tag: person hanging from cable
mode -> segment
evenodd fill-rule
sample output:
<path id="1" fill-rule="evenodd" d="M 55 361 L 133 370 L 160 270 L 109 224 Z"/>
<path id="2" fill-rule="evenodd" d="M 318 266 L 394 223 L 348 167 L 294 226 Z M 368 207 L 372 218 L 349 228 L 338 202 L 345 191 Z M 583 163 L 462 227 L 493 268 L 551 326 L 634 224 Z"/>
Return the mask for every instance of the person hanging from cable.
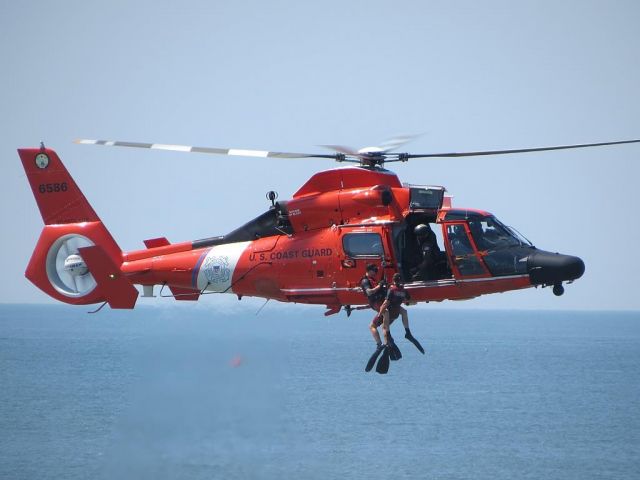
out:
<path id="1" fill-rule="evenodd" d="M 363 292 L 367 297 L 370 307 L 374 310 L 375 314 L 369 326 L 371 333 L 376 344 L 376 349 L 369 360 L 365 369 L 367 372 L 372 369 L 375 362 L 380 354 L 384 349 L 378 329 L 383 321 L 383 317 L 380 313 L 380 309 L 386 297 L 386 281 L 382 278 L 379 282 L 376 277 L 378 272 L 378 268 L 374 263 L 369 263 L 366 267 L 365 275 L 361 281 L 361 287 Z"/>
<path id="2" fill-rule="evenodd" d="M 390 324 L 401 315 L 402 321 L 405 330 L 405 338 L 415 345 L 418 350 L 423 354 L 425 353 L 424 349 L 419 342 L 412 334 L 409 327 L 408 314 L 402 303 L 407 304 L 411 299 L 409 292 L 405 288 L 400 273 L 393 274 L 393 282 L 387 291 L 385 300 L 380 308 L 381 315 L 383 316 L 383 333 L 390 349 L 390 356 L 393 355 L 393 350 L 397 349 L 390 334 Z"/>
<path id="3" fill-rule="evenodd" d="M 384 295 L 384 301 L 380 302 L 380 293 L 382 286 L 377 289 L 372 286 L 375 281 L 375 276 L 378 268 L 374 265 L 367 265 L 367 275 L 362 281 L 363 290 L 370 300 L 370 305 L 377 313 L 371 323 L 370 328 L 377 345 L 376 351 L 371 356 L 364 370 L 370 371 L 378 358 L 382 354 L 376 366 L 376 372 L 383 374 L 387 373 L 389 368 L 389 360 L 399 360 L 403 357 L 390 332 L 390 324 L 401 315 L 405 329 L 405 338 L 411 341 L 424 355 L 424 349 L 411 333 L 408 321 L 408 315 L 402 304 L 410 301 L 410 296 L 404 287 L 399 273 L 394 274 L 393 283 Z M 377 328 L 382 324 L 385 344 L 381 343 L 380 336 Z M 379 282 L 384 285 L 383 281 Z"/>

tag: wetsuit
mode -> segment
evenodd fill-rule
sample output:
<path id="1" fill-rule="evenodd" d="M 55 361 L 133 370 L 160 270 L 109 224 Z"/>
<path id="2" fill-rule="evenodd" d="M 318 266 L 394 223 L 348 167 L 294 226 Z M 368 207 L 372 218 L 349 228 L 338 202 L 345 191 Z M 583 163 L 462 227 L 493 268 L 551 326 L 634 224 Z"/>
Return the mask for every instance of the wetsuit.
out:
<path id="1" fill-rule="evenodd" d="M 372 278 L 365 276 L 361 281 L 361 287 L 363 291 L 367 297 L 370 307 L 376 312 L 373 322 L 376 326 L 380 326 L 382 323 L 382 318 L 379 314 L 380 307 L 381 307 L 386 295 L 386 291 L 383 287 L 372 295 L 367 295 L 367 290 L 375 288 L 379 285 L 379 282 Z"/>
<path id="2" fill-rule="evenodd" d="M 389 313 L 389 321 L 391 322 L 395 320 L 401 314 L 402 303 L 406 302 L 410 300 L 410 294 L 404 287 L 393 284 L 389 289 L 386 295 L 386 300 L 390 301 L 388 309 Z"/>

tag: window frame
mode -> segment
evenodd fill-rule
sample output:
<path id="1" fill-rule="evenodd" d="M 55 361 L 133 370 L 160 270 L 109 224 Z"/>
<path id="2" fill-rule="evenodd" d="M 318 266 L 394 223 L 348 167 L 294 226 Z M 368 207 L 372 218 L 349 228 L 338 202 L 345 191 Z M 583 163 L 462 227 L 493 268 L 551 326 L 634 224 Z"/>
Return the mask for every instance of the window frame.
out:
<path id="1" fill-rule="evenodd" d="M 478 250 L 475 240 L 472 235 L 467 222 L 455 221 L 453 222 L 445 222 L 445 232 L 448 251 L 451 258 L 451 265 L 454 270 L 454 275 L 458 278 L 478 278 L 491 277 L 492 275 L 490 271 L 487 267 L 481 254 Z M 449 229 L 450 228 L 461 228 L 467 242 L 472 251 L 457 255 L 454 251 L 454 247 Z M 469 265 L 478 265 L 483 272 L 478 271 L 470 273 L 465 272 L 466 268 L 461 268 L 462 262 L 469 262 Z"/>
<path id="2" fill-rule="evenodd" d="M 385 256 L 385 252 L 383 240 L 382 235 L 378 232 L 351 232 L 345 233 L 342 237 L 342 248 L 344 253 L 346 257 L 355 259 L 362 258 L 382 258 Z M 377 236 L 377 239 L 380 245 L 379 253 L 359 253 L 355 254 L 347 248 L 346 243 L 349 237 L 360 236 L 360 237 L 367 236 L 371 236 L 373 235 Z"/>

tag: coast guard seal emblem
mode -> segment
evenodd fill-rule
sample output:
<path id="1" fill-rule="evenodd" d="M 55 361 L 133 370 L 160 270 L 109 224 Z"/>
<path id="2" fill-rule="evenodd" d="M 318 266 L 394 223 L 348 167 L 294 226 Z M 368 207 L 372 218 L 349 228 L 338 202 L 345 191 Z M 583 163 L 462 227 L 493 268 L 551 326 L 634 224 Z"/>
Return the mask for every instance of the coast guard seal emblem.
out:
<path id="1" fill-rule="evenodd" d="M 229 282 L 231 272 L 229 266 L 229 260 L 227 256 L 212 256 L 206 258 L 204 263 L 202 269 L 207 280 L 210 285 L 223 285 Z"/>

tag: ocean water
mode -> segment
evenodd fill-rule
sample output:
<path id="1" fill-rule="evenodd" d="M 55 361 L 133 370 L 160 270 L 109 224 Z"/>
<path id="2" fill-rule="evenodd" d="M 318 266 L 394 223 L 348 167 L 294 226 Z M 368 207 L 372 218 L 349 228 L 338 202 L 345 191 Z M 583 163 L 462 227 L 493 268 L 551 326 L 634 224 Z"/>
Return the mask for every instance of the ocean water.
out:
<path id="1" fill-rule="evenodd" d="M 362 371 L 374 346 L 367 329 L 370 314 L 358 311 L 348 319 L 343 314 L 325 318 L 322 309 L 268 306 L 257 317 L 254 310 L 223 313 L 211 308 L 142 308 L 127 312 L 107 311 L 88 316 L 84 307 L 0 305 L 0 478 L 5 479 L 277 479 L 416 479 L 640 479 L 640 313 L 599 312 L 496 312 L 435 309 L 411 310 L 412 331 L 428 351 L 424 356 L 402 338 L 402 327 L 395 324 L 395 336 L 404 356 L 385 376 Z"/>

